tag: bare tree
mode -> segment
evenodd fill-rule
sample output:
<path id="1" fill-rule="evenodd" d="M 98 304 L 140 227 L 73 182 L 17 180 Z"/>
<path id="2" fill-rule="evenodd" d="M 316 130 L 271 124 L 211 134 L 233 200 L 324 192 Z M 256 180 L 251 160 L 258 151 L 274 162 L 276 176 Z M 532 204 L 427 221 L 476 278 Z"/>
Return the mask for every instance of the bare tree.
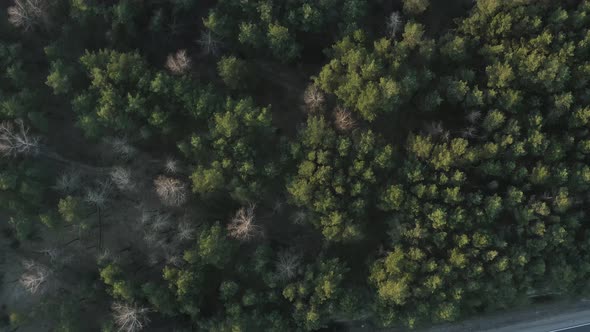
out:
<path id="1" fill-rule="evenodd" d="M 154 180 L 156 192 L 161 200 L 165 205 L 170 206 L 177 207 L 183 205 L 187 201 L 188 197 L 188 191 L 187 187 L 181 180 L 161 175 Z"/>
<path id="2" fill-rule="evenodd" d="M 30 30 L 36 25 L 47 22 L 47 18 L 48 2 L 45 0 L 15 0 L 14 5 L 7 8 L 8 17 L 8 21 L 15 26 L 22 28 L 26 31 Z"/>
<path id="3" fill-rule="evenodd" d="M 262 233 L 261 227 L 255 224 L 255 205 L 253 204 L 248 207 L 249 208 L 244 207 L 240 208 L 230 222 L 227 227 L 229 236 L 242 241 L 248 241 Z"/>
<path id="4" fill-rule="evenodd" d="M 195 235 L 195 230 L 192 224 L 188 222 L 184 221 L 180 223 L 179 223 L 177 227 L 177 236 L 179 240 L 184 241 L 190 240 L 194 239 Z"/>
<path id="5" fill-rule="evenodd" d="M 476 136 L 476 131 L 477 131 L 475 127 L 466 127 L 462 132 L 462 136 L 465 138 L 475 138 Z"/>
<path id="6" fill-rule="evenodd" d="M 449 130 L 445 130 L 442 134 L 441 136 L 442 140 L 447 141 L 449 140 L 451 136 L 451 132 Z"/>
<path id="7" fill-rule="evenodd" d="M 40 143 L 40 137 L 29 134 L 29 128 L 26 127 L 21 119 L 14 121 L 14 124 L 10 122 L 4 122 L 0 123 L 0 153 L 6 156 L 27 155 L 36 155 L 39 151 Z"/>
<path id="8" fill-rule="evenodd" d="M 98 208 L 103 208 L 106 204 L 108 202 L 111 191 L 111 181 L 102 181 L 104 182 L 99 182 L 97 186 L 91 189 L 87 189 L 86 194 L 84 200 L 88 203 L 95 205 Z"/>
<path id="9" fill-rule="evenodd" d="M 157 215 L 154 219 L 153 224 L 152 222 L 151 227 L 154 231 L 159 232 L 164 230 L 168 228 L 172 225 L 171 219 L 171 215 L 167 213 L 162 213 Z"/>
<path id="10" fill-rule="evenodd" d="M 323 92 L 319 88 L 313 84 L 310 84 L 305 91 L 303 96 L 305 105 L 307 110 L 311 112 L 315 112 L 319 110 L 323 107 L 325 101 L 325 97 Z"/>
<path id="11" fill-rule="evenodd" d="M 128 168 L 124 168 L 119 166 L 115 166 L 110 173 L 111 180 L 119 190 L 126 191 L 130 191 L 135 189 L 135 184 L 131 172 Z"/>
<path id="12" fill-rule="evenodd" d="M 386 27 L 387 25 L 387 31 L 388 35 L 392 38 L 396 36 L 397 32 L 399 31 L 403 24 L 401 16 L 399 12 L 395 11 L 390 14 L 387 20 Z"/>
<path id="13" fill-rule="evenodd" d="M 186 50 L 180 50 L 173 54 L 168 55 L 165 66 L 169 70 L 173 73 L 179 75 L 183 74 L 189 71 L 191 67 L 191 60 L 187 54 Z"/>
<path id="14" fill-rule="evenodd" d="M 281 213 L 282 212 L 284 208 L 285 202 L 282 198 L 277 198 L 274 202 L 272 209 L 272 213 L 275 214 Z"/>
<path id="15" fill-rule="evenodd" d="M 144 232 L 143 240 L 144 240 L 147 246 L 151 248 L 159 246 L 159 241 L 158 234 L 150 230 Z"/>
<path id="16" fill-rule="evenodd" d="M 149 309 L 132 304 L 127 304 L 116 302 L 112 305 L 113 315 L 115 322 L 119 327 L 118 331 L 133 332 L 139 331 L 146 327 L 150 320 L 148 316 Z"/>
<path id="17" fill-rule="evenodd" d="M 487 187 L 491 190 L 496 190 L 499 186 L 499 185 L 498 181 L 494 180 L 490 182 L 487 185 Z"/>
<path id="18" fill-rule="evenodd" d="M 281 280 L 286 281 L 290 280 L 296 276 L 298 272 L 301 261 L 301 256 L 297 255 L 290 251 L 284 251 L 279 253 L 277 258 L 276 265 L 276 271 L 277 275 Z"/>
<path id="19" fill-rule="evenodd" d="M 21 276 L 19 280 L 20 284 L 30 293 L 33 294 L 42 293 L 46 284 L 49 278 L 52 274 L 51 270 L 45 266 L 33 261 L 27 260 L 22 263 L 25 270 Z"/>
<path id="20" fill-rule="evenodd" d="M 181 266 L 183 263 L 183 259 L 181 254 L 177 252 L 166 251 L 164 257 L 166 264 L 176 266 Z"/>
<path id="21" fill-rule="evenodd" d="M 305 223 L 307 220 L 309 216 L 308 212 L 302 209 L 298 210 L 293 214 L 293 222 L 300 225 Z"/>
<path id="22" fill-rule="evenodd" d="M 444 133 L 444 129 L 442 125 L 442 122 L 432 122 L 426 126 L 426 130 L 427 134 L 431 136 L 436 137 L 443 134 Z"/>
<path id="23" fill-rule="evenodd" d="M 201 31 L 201 35 L 197 42 L 202 48 L 204 53 L 208 55 L 217 55 L 219 52 L 221 46 L 221 42 L 217 38 L 210 30 Z"/>
<path id="24" fill-rule="evenodd" d="M 70 194 L 80 189 L 81 183 L 81 174 L 77 170 L 71 169 L 61 174 L 58 178 L 54 187 L 57 190 L 61 192 L 66 194 Z"/>
<path id="25" fill-rule="evenodd" d="M 178 173 L 180 171 L 180 167 L 179 162 L 175 159 L 171 158 L 167 158 L 164 164 L 164 169 L 167 173 L 174 174 Z"/>
<path id="26" fill-rule="evenodd" d="M 113 138 L 107 139 L 107 143 L 111 146 L 114 153 L 118 156 L 124 160 L 128 160 L 133 158 L 137 154 L 137 149 L 130 144 L 126 138 L 122 137 L 117 137 Z"/>
<path id="27" fill-rule="evenodd" d="M 352 129 L 356 126 L 356 122 L 351 113 L 351 112 L 343 108 L 339 107 L 334 110 L 334 123 L 337 129 L 341 131 L 348 131 Z"/>
<path id="28" fill-rule="evenodd" d="M 474 123 L 481 118 L 481 112 L 479 111 L 473 111 L 469 113 L 466 116 L 467 121 L 473 124 Z"/>

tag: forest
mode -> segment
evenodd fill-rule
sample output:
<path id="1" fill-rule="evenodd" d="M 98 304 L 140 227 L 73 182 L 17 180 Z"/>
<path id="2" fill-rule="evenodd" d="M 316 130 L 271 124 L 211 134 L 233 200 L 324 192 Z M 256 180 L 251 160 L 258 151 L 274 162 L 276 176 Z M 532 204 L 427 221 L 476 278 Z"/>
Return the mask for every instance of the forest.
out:
<path id="1" fill-rule="evenodd" d="M 14 332 L 216 331 L 220 332 L 343 331 L 354 327 L 415 329 L 530 305 L 540 298 L 577 298 L 590 294 L 590 138 L 590 0 L 2 0 L 0 8 L 0 330 Z"/>

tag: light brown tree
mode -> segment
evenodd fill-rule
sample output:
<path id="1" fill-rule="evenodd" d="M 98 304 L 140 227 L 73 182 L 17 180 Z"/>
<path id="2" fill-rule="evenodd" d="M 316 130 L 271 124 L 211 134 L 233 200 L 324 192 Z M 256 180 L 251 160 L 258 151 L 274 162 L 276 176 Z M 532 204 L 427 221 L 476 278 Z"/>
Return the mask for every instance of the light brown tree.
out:
<path id="1" fill-rule="evenodd" d="M 177 207 L 183 205 L 187 201 L 188 197 L 188 191 L 187 187 L 181 180 L 161 175 L 157 177 L 154 181 L 155 189 L 157 194 L 163 203 L 168 206 Z"/>
<path id="2" fill-rule="evenodd" d="M 128 304 L 116 302 L 112 306 L 113 316 L 115 322 L 120 329 L 117 331 L 134 332 L 139 331 L 146 327 L 150 320 L 148 316 L 149 309 L 132 304 Z"/>
<path id="3" fill-rule="evenodd" d="M 325 101 L 325 97 L 323 92 L 319 88 L 313 84 L 312 84 L 307 87 L 304 93 L 303 99 L 306 106 L 306 110 L 310 112 L 316 112 L 322 109 Z"/>
<path id="4" fill-rule="evenodd" d="M 255 205 L 252 204 L 248 207 L 243 207 L 238 210 L 227 227 L 229 236 L 242 241 L 247 241 L 252 239 L 262 234 L 262 230 L 259 226 L 255 224 Z"/>
<path id="5" fill-rule="evenodd" d="M 186 73 L 190 70 L 191 66 L 191 59 L 187 54 L 186 50 L 180 50 L 173 54 L 168 55 L 165 66 L 169 70 L 174 74 L 179 75 Z"/>
<path id="6" fill-rule="evenodd" d="M 27 260 L 22 263 L 25 270 L 19 279 L 20 284 L 26 289 L 29 293 L 34 294 L 42 293 L 46 288 L 47 283 L 49 278 L 52 275 L 52 271 L 47 267 L 43 265 L 36 262 L 29 260 Z"/>
<path id="7" fill-rule="evenodd" d="M 15 0 L 13 6 L 8 7 L 7 11 L 8 17 L 8 21 L 15 26 L 22 28 L 26 31 L 32 29 L 35 25 L 42 24 L 46 24 L 47 22 L 48 0 Z"/>
<path id="8" fill-rule="evenodd" d="M 334 123 L 336 128 L 341 131 L 348 131 L 352 129 L 356 126 L 356 122 L 351 113 L 351 112 L 344 108 L 338 107 L 334 111 L 333 115 L 334 117 Z"/>

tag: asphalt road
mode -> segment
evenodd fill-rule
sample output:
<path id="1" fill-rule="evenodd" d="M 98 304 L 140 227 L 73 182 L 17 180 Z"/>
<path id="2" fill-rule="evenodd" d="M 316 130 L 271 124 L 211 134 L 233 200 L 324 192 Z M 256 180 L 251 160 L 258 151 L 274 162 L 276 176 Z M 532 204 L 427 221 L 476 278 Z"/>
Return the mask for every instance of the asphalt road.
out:
<path id="1" fill-rule="evenodd" d="M 582 325 L 578 325 L 561 329 L 553 330 L 548 332 L 590 332 L 590 323 Z"/>
<path id="2" fill-rule="evenodd" d="M 491 328 L 484 331 L 493 332 L 575 332 L 590 332 L 590 309 L 584 310 L 576 310 L 572 312 L 556 313 L 555 314 L 549 313 L 541 314 L 530 320 L 514 324 L 510 324 L 499 328 Z"/>
<path id="3" fill-rule="evenodd" d="M 453 324 L 444 324 L 422 329 L 412 332 L 590 332 L 590 300 L 582 300 L 573 302 L 563 301 L 534 306 L 517 310 L 507 311 L 484 315 Z M 374 331 L 407 331 L 402 329 L 386 330 L 371 330 Z"/>

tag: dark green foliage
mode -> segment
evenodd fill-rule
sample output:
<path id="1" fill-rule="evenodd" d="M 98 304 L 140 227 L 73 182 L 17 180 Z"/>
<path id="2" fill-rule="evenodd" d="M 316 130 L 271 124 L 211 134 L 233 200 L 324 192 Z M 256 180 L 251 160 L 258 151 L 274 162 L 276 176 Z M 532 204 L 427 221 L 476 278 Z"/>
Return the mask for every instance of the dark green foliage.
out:
<path id="1" fill-rule="evenodd" d="M 336 1 L 332 0 L 320 1 L 297 0 L 288 2 L 278 1 L 251 1 L 245 2 L 221 1 L 212 9 L 204 20 L 204 25 L 218 38 L 222 41 L 231 43 L 251 54 L 257 54 L 261 51 L 283 62 L 293 61 L 299 56 L 304 39 L 297 36 L 306 33 L 320 34 L 328 29 L 336 29 L 343 33 L 347 33 L 359 27 L 361 21 L 367 13 L 369 8 L 368 2 L 363 0 L 354 0 Z"/>
<path id="2" fill-rule="evenodd" d="M 22 299 L 12 299 L 0 313 L 0 323 L 23 331 L 41 327 L 52 331 L 123 330 L 117 309 L 136 310 L 148 329 L 222 331 L 306 331 L 347 328 L 361 321 L 393 328 L 441 323 L 524 304 L 541 295 L 575 297 L 589 294 L 590 249 L 587 207 L 590 203 L 590 1 L 479 0 L 459 18 L 441 17 L 439 2 L 423 0 L 385 1 L 346 0 L 242 1 L 111 1 L 51 1 L 28 31 L 0 16 L 0 228 L 6 244 L 0 253 L 6 287 L 24 287 Z M 26 135 L 39 138 L 34 154 L 13 147 L 27 143 Z M 181 206 L 168 206 L 158 200 L 163 195 L 178 196 Z M 249 230 L 256 236 L 238 236 L 236 227 Z M 124 158 L 117 143 L 135 152 Z M 25 283 L 41 275 L 41 287 Z M 441 30 L 440 21 L 456 22 Z"/>
<path id="3" fill-rule="evenodd" d="M 352 136 L 338 135 L 330 126 L 323 116 L 309 117 L 306 127 L 301 131 L 299 142 L 292 145 L 292 154 L 300 161 L 296 175 L 288 185 L 287 189 L 296 205 L 305 207 L 318 215 L 314 223 L 328 240 L 342 241 L 362 238 L 362 229 L 366 226 L 361 222 L 366 218 L 377 178 L 392 167 L 393 150 L 390 145 L 379 146 L 379 139 L 372 131 L 356 130 Z"/>

